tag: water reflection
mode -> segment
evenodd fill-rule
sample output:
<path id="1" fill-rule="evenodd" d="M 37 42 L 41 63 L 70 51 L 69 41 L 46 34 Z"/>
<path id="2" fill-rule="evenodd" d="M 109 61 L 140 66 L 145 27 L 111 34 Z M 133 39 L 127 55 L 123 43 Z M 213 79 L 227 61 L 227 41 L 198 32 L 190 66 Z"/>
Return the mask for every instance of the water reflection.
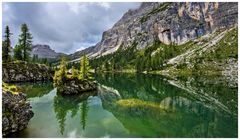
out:
<path id="1" fill-rule="evenodd" d="M 88 105 L 88 101 L 86 100 L 82 102 L 81 107 L 81 120 L 80 118 L 83 130 L 85 129 L 87 120 L 88 110 L 89 110 Z"/>
<path id="2" fill-rule="evenodd" d="M 204 86 L 196 80 L 190 86 L 188 81 L 180 81 L 184 85 L 188 85 L 188 88 L 183 88 L 186 86 L 180 86 L 177 84 L 178 80 L 170 80 L 160 76 L 152 75 L 136 75 L 122 74 L 110 75 L 98 75 L 97 79 L 102 86 L 100 91 L 104 91 L 104 93 L 100 95 L 103 102 L 103 107 L 113 113 L 116 118 L 133 134 L 140 137 L 237 137 L 237 116 L 233 113 L 238 109 L 233 107 L 227 102 L 222 102 L 228 100 L 237 100 L 237 90 L 222 84 L 219 84 L 224 87 L 217 85 L 210 87 L 205 81 Z M 232 94 L 231 98 L 226 98 L 224 97 Z M 120 96 L 116 96 L 116 93 L 120 93 Z M 231 89 L 226 93 L 226 89 Z M 215 94 L 211 94 L 214 90 Z M 107 92 L 109 94 L 103 94 Z"/>
<path id="3" fill-rule="evenodd" d="M 207 78 L 199 78 L 190 77 L 186 79 L 168 79 L 157 75 L 131 74 L 104 74 L 95 76 L 99 84 L 98 93 L 93 93 L 70 96 L 63 96 L 56 93 L 56 89 L 52 90 L 48 93 L 52 86 L 43 84 L 38 86 L 30 85 L 23 85 L 32 107 L 35 114 L 29 123 L 28 127 L 23 131 L 12 135 L 12 137 L 151 137 L 237 137 L 237 86 L 229 86 L 225 81 L 215 77 Z"/>
<path id="4" fill-rule="evenodd" d="M 53 84 L 49 82 L 40 82 L 32 83 L 29 82 L 25 83 L 17 83 L 16 85 L 20 88 L 21 92 L 26 93 L 27 97 L 28 98 L 41 97 L 47 94 L 52 90 L 53 90 Z"/>
<path id="5" fill-rule="evenodd" d="M 80 95 L 65 96 L 60 94 L 57 94 L 54 98 L 54 109 L 56 116 L 56 118 L 58 121 L 61 134 L 63 135 L 65 128 L 66 124 L 65 123 L 67 114 L 70 113 L 71 113 L 71 118 L 74 118 L 77 114 L 78 111 L 80 111 L 80 117 L 79 115 L 80 121 L 79 123 L 82 125 L 83 130 L 85 129 L 87 122 L 88 106 L 88 102 L 87 100 L 89 96 L 95 96 L 96 94 L 96 92 L 90 92 Z"/>
<path id="6" fill-rule="evenodd" d="M 195 101 L 199 101 L 203 102 L 209 106 L 223 110 L 236 115 L 238 110 L 237 105 L 237 87 L 232 87 L 228 86 L 229 84 L 224 81 L 221 77 L 190 77 L 187 79 L 176 80 L 168 79 L 164 77 L 156 75 L 152 75 L 138 74 L 139 75 L 131 74 L 100 74 L 96 76 L 98 82 L 105 86 L 113 88 L 120 93 L 122 98 L 135 98 L 147 101 L 160 102 L 167 97 L 173 98 L 180 95 L 182 97 Z"/>
<path id="7" fill-rule="evenodd" d="M 238 93 L 237 95 L 238 88 L 237 83 L 229 81 L 230 80 L 226 77 L 220 76 L 210 76 L 206 77 L 202 76 L 194 76 L 192 77 L 188 77 L 184 79 L 177 78 L 179 79 L 175 80 L 171 80 L 172 83 L 176 86 L 176 85 L 180 87 L 185 90 L 189 91 L 198 95 L 197 98 L 203 101 L 213 102 L 219 106 L 219 107 L 232 114 L 237 115 L 238 108 L 237 103 L 238 105 L 238 97 L 237 99 Z M 203 98 L 207 98 L 209 100 L 207 100 Z"/>

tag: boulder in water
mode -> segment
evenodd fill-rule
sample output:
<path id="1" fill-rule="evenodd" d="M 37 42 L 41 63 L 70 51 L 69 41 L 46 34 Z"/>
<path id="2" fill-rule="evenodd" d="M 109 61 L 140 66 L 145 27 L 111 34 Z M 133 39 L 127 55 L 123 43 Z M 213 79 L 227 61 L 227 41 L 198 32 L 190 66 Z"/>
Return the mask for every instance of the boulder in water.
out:
<path id="1" fill-rule="evenodd" d="M 21 93 L 17 93 L 6 90 L 3 87 L 2 98 L 2 132 L 3 136 L 5 136 L 10 133 L 16 132 L 22 130 L 27 127 L 28 123 L 33 116 L 34 114 L 32 110 L 31 111 L 31 106 L 29 102 L 26 99 L 26 98 L 25 94 Z"/>

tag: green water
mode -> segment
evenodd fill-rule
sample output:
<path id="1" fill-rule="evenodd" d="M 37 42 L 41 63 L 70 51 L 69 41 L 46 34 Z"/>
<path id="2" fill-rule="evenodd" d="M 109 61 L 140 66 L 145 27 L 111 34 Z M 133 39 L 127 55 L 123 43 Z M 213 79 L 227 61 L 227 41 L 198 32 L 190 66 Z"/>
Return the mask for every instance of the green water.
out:
<path id="1" fill-rule="evenodd" d="M 31 119 L 27 128 L 20 132 L 8 137 L 172 137 L 237 137 L 237 87 L 225 81 L 215 77 L 210 77 L 206 78 L 196 77 L 178 80 L 167 79 L 160 76 L 152 75 L 114 74 L 104 74 L 95 76 L 99 84 L 99 88 L 97 92 L 92 92 L 82 96 L 63 96 L 56 94 L 56 90 L 52 87 L 51 83 L 26 84 L 20 85 L 26 94 L 34 112 L 34 117 Z"/>

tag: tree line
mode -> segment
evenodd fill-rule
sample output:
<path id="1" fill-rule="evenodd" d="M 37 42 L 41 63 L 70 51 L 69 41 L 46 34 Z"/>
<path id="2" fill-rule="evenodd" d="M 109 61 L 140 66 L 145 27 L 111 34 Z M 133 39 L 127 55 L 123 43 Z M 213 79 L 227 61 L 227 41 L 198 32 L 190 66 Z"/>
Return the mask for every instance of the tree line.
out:
<path id="1" fill-rule="evenodd" d="M 163 69 L 165 67 L 167 60 L 175 56 L 181 52 L 180 47 L 177 46 L 172 44 L 168 45 L 166 45 L 162 43 L 157 39 L 156 39 L 153 44 L 143 49 L 137 49 L 137 43 L 133 41 L 132 45 L 126 48 L 121 47 L 115 52 L 111 54 L 106 55 L 90 60 L 91 67 L 92 66 L 95 70 L 96 71 L 115 71 L 130 70 L 134 70 L 138 72 L 148 71 L 159 70 Z"/>
<path id="2" fill-rule="evenodd" d="M 29 28 L 27 24 L 25 23 L 21 25 L 21 32 L 19 36 L 17 44 L 12 48 L 11 40 L 11 36 L 14 34 L 10 31 L 9 25 L 5 27 L 4 36 L 3 36 L 4 38 L 2 42 L 2 57 L 3 63 L 4 63 L 17 60 L 35 63 L 41 63 L 45 64 L 50 65 L 47 58 L 39 58 L 37 57 L 39 56 L 34 54 L 31 58 L 30 53 L 31 49 L 32 51 L 32 40 L 33 38 Z"/>
<path id="3" fill-rule="evenodd" d="M 29 61 L 30 59 L 30 52 L 32 48 L 32 40 L 33 38 L 31 34 L 27 25 L 25 23 L 21 25 L 21 32 L 19 36 L 18 42 L 15 46 L 13 50 L 13 59 L 11 55 L 12 49 L 11 44 L 11 40 L 10 38 L 12 34 L 10 31 L 9 26 L 6 26 L 5 31 L 4 39 L 2 43 L 2 54 L 3 62 L 7 62 L 13 60 L 18 60 Z"/>

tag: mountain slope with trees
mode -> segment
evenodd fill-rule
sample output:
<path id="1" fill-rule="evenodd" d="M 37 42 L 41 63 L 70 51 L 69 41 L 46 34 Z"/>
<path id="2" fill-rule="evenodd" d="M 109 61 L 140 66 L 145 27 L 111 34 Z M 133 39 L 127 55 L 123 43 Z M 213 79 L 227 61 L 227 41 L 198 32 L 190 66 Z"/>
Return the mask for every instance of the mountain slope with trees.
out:
<path id="1" fill-rule="evenodd" d="M 126 49 L 130 47 L 135 43 L 138 50 L 144 49 L 152 45 L 157 41 L 158 41 L 166 45 L 181 45 L 200 37 L 209 34 L 227 29 L 237 25 L 238 14 L 237 5 L 236 3 L 213 2 L 207 3 L 209 2 L 179 2 L 172 3 L 166 2 L 162 3 L 150 2 L 143 2 L 139 8 L 133 10 L 131 9 L 123 15 L 123 17 L 110 29 L 102 33 L 102 40 L 90 49 L 82 50 L 81 53 L 75 52 L 81 55 L 86 54 L 91 58 L 101 57 L 102 56 L 113 53 L 120 49 Z"/>
<path id="2" fill-rule="evenodd" d="M 225 3 L 221 2 L 211 3 L 205 3 L 201 2 L 197 3 L 181 3 L 143 3 L 138 9 L 130 10 L 110 29 L 102 34 L 102 40 L 90 49 L 82 50 L 80 54 L 86 54 L 90 59 L 90 64 L 96 71 L 119 72 L 135 72 L 161 74 L 173 77 L 182 77 L 190 75 L 224 75 L 231 81 L 236 82 L 238 49 L 237 48 L 237 37 L 238 33 L 237 26 L 238 13 L 236 3 Z M 79 68 L 79 64 L 74 64 L 74 60 L 69 63 Z"/>

